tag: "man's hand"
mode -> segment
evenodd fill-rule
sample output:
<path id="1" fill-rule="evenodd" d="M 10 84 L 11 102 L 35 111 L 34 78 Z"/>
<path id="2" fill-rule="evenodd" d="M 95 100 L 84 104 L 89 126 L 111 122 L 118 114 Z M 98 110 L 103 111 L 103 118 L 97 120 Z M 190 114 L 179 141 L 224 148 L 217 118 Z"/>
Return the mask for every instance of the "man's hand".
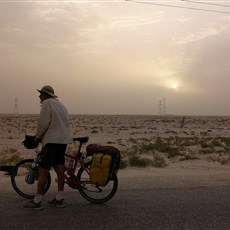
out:
<path id="1" fill-rule="evenodd" d="M 41 143 L 42 140 L 43 139 L 37 136 L 35 138 L 35 142 L 40 143 Z"/>

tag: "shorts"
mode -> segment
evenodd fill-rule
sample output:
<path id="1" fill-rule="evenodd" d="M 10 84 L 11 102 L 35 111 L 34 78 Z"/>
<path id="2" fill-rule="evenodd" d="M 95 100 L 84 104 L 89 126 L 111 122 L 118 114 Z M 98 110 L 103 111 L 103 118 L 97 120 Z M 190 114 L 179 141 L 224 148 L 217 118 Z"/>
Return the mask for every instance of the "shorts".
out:
<path id="1" fill-rule="evenodd" d="M 47 169 L 49 169 L 54 166 L 59 164 L 64 165 L 65 161 L 65 153 L 67 146 L 67 144 L 57 144 L 49 143 L 44 146 L 41 151 L 41 158 L 40 167 Z"/>

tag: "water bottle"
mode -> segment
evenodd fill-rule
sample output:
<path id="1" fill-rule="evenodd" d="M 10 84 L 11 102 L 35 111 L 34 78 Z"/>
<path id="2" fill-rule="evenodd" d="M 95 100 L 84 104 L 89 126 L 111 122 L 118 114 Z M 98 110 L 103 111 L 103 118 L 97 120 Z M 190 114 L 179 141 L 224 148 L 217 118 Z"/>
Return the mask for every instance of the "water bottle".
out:
<path id="1" fill-rule="evenodd" d="M 29 172 L 26 180 L 28 184 L 33 184 L 36 177 L 38 173 L 38 171 L 39 165 L 36 163 L 34 161 L 29 169 Z"/>

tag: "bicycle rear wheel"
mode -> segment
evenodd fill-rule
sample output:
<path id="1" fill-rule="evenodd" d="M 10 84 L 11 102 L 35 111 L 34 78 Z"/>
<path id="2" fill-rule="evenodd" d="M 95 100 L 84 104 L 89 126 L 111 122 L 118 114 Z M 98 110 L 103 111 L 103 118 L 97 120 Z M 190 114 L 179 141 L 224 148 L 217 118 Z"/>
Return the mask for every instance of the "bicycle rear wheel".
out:
<path id="1" fill-rule="evenodd" d="M 28 175 L 29 169 L 34 161 L 33 159 L 26 159 L 21 161 L 13 168 L 11 175 L 11 182 L 14 189 L 19 195 L 25 198 L 29 199 L 33 199 L 34 195 L 36 194 L 37 184 L 37 177 L 35 180 L 33 184 L 28 184 L 26 180 Z M 50 186 L 51 182 L 51 179 L 50 172 L 44 189 L 44 194 L 47 192 Z"/>
<path id="2" fill-rule="evenodd" d="M 96 186 L 95 184 L 91 184 L 90 181 L 90 175 L 89 173 L 92 162 L 88 162 L 85 164 L 85 168 L 88 169 L 88 173 L 82 166 L 79 170 L 77 174 L 77 181 L 81 183 L 81 185 L 79 189 L 79 192 L 83 198 L 93 203 L 102 203 L 107 201 L 111 199 L 115 194 L 117 190 L 118 186 L 118 182 L 117 175 L 114 173 L 112 177 L 106 185 L 107 186 L 100 187 L 102 186 Z"/>

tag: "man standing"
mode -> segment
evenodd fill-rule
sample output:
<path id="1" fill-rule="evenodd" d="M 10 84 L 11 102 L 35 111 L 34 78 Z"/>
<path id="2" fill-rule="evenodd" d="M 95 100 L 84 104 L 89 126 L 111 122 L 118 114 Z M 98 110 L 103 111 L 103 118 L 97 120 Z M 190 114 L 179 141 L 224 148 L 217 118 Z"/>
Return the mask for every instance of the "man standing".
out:
<path id="1" fill-rule="evenodd" d="M 37 135 L 36 133 L 37 140 L 42 142 L 41 159 L 39 170 L 39 174 L 37 186 L 37 192 L 33 200 L 32 200 L 27 204 L 22 207 L 36 210 L 43 209 L 42 205 L 43 193 L 46 182 L 50 168 L 53 167 L 57 175 L 58 179 L 58 191 L 54 199 L 49 202 L 49 204 L 54 205 L 58 207 L 65 207 L 64 196 L 63 192 L 64 190 L 64 182 L 65 178 L 64 175 L 65 167 L 64 165 L 65 161 L 65 157 L 64 155 L 66 150 L 67 144 L 71 142 L 71 138 L 68 112 L 64 105 L 58 100 L 51 86 L 45 85 L 42 89 L 37 91 L 41 94 L 39 97 L 41 101 L 41 110 L 39 116 L 37 127 Z"/>

